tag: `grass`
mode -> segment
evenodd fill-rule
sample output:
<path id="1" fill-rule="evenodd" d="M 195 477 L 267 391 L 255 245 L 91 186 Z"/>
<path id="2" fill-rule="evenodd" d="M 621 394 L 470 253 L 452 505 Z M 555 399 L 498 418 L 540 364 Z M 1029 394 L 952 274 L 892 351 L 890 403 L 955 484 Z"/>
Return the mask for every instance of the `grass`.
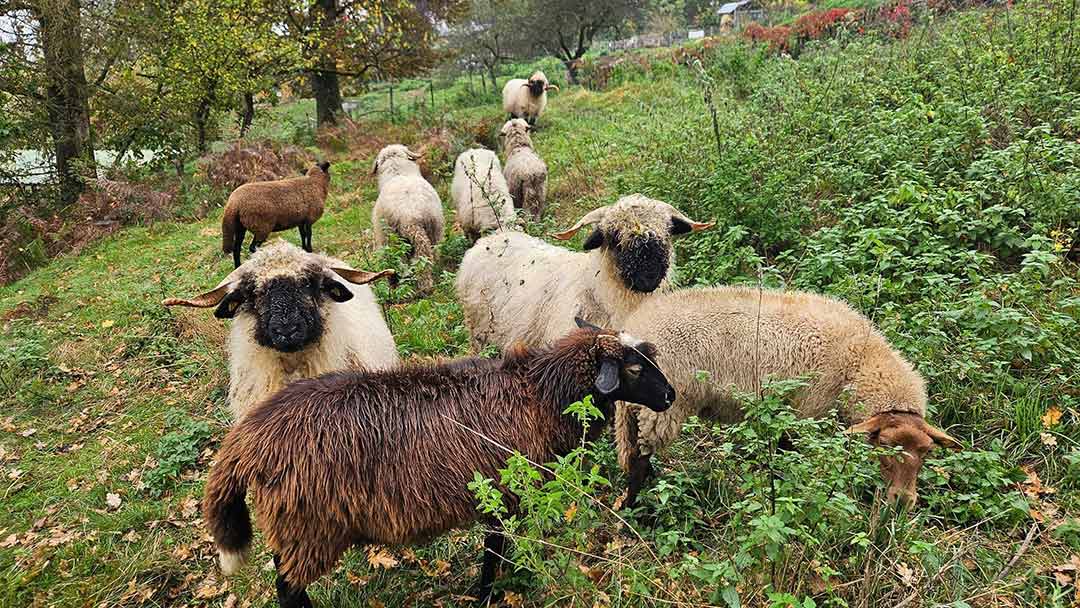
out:
<path id="1" fill-rule="evenodd" d="M 692 420 L 678 444 L 660 459 L 664 471 L 642 507 L 659 522 L 635 535 L 586 497 L 548 538 L 565 548 L 547 548 L 503 580 L 511 605 L 732 605 L 732 592 L 746 605 L 953 605 L 1066 606 L 1077 593 L 1069 569 L 1057 569 L 1073 553 L 1079 493 L 1077 416 L 1080 394 L 1080 289 L 1071 240 L 1080 222 L 1080 87 L 1063 46 L 1070 26 L 1066 4 L 1054 3 L 1019 10 L 975 11 L 918 26 L 906 40 L 854 36 L 813 44 L 795 61 L 731 43 L 694 47 L 713 85 L 722 136 L 718 153 L 699 72 L 675 63 L 666 49 L 643 53 L 617 67 L 602 91 L 569 86 L 553 96 L 534 138 L 550 172 L 548 215 L 529 231 L 541 235 L 622 194 L 638 191 L 670 202 L 697 220 L 717 219 L 717 229 L 679 241 L 678 263 L 682 285 L 742 282 L 822 291 L 846 298 L 869 315 L 929 380 L 932 420 L 966 443 L 965 452 L 935 455 L 923 472 L 919 510 L 892 514 L 873 499 L 876 465 L 851 466 L 835 423 L 798 430 L 806 440 L 798 460 L 779 452 L 741 452 L 772 425 L 727 429 Z M 224 581 L 195 507 L 215 448 L 226 430 L 224 326 L 207 311 L 162 309 L 161 298 L 203 291 L 232 269 L 219 250 L 219 210 L 202 221 L 131 227 L 0 288 L 0 606 L 267 605 L 274 589 L 261 545 L 242 574 Z M 314 229 L 315 246 L 361 267 L 402 266 L 399 254 L 371 248 L 370 209 L 376 192 L 369 165 L 379 145 L 396 141 L 428 147 L 432 181 L 446 202 L 453 157 L 470 144 L 494 142 L 502 110 L 465 80 L 436 78 L 436 113 L 420 104 L 426 81 L 397 83 L 406 101 L 396 122 L 374 114 L 354 132 L 316 134 L 307 125 L 311 101 L 282 105 L 258 117 L 251 136 L 308 145 L 334 162 L 327 213 Z M 370 554 L 360 547 L 312 590 L 321 605 L 454 605 L 475 577 L 480 534 L 474 530 L 453 533 L 425 546 Z M 437 289 L 430 298 L 412 301 L 379 288 L 399 350 L 408 357 L 461 355 L 469 348 L 452 287 L 454 269 L 467 244 L 450 228 L 440 256 Z M 754 507 L 779 458 L 789 483 L 778 486 L 794 513 L 777 528 Z M 815 519 L 806 513 L 820 480 L 836 480 L 846 515 Z M 613 485 L 596 487 L 596 499 L 610 506 L 623 486 L 606 439 L 591 456 Z M 360 108 L 377 108 L 384 90 L 362 95 Z M 1021 544 L 1034 524 L 1037 536 L 1021 553 Z"/>

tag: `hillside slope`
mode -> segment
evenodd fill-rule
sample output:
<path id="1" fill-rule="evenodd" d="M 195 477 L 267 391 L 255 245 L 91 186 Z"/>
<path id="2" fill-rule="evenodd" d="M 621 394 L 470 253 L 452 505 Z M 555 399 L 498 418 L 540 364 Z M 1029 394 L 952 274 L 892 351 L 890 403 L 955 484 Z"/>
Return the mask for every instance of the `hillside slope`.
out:
<path id="1" fill-rule="evenodd" d="M 932 419 L 970 448 L 930 460 L 920 480 L 922 503 L 913 513 L 881 512 L 873 500 L 877 464 L 853 458 L 835 423 L 797 429 L 803 456 L 739 451 L 775 424 L 757 419 L 735 430 L 694 425 L 662 462 L 664 469 L 643 507 L 655 524 L 634 535 L 609 513 L 587 500 L 553 516 L 567 528 L 506 582 L 510 605 L 737 605 L 786 605 L 812 598 L 816 605 L 1069 605 L 1076 592 L 1068 557 L 1080 548 L 1077 410 L 1080 406 L 1080 19 L 1061 1 L 929 20 L 901 39 L 853 30 L 806 48 L 796 60 L 732 42 L 635 53 L 613 69 L 602 91 L 571 87 L 553 95 L 534 140 L 550 168 L 549 215 L 529 231 L 541 235 L 622 194 L 640 192 L 670 202 L 698 220 L 717 219 L 716 229 L 680 241 L 678 268 L 683 285 L 739 282 L 815 290 L 843 297 L 872 317 L 929 380 Z M 207 311 L 162 309 L 161 298 L 205 290 L 232 269 L 219 247 L 220 209 L 202 222 L 129 228 L 0 289 L 0 470 L 0 606 L 264 605 L 274 589 L 263 550 L 237 578 L 223 581 L 196 510 L 207 468 L 226 429 L 224 326 Z M 445 206 L 454 156 L 479 140 L 493 146 L 502 117 L 497 103 L 471 100 L 397 124 L 370 123 L 320 136 L 321 154 L 334 161 L 327 213 L 314 228 L 314 246 L 365 268 L 399 267 L 408 280 L 398 293 L 377 286 L 401 352 L 412 357 L 467 353 L 467 338 L 452 291 L 453 271 L 467 244 L 455 231 L 441 248 L 439 287 L 431 298 L 413 301 L 401 250 L 373 251 L 370 243 L 371 161 L 380 145 L 397 141 L 428 149 L 426 161 Z M 456 533 L 420 549 L 356 549 L 337 572 L 312 588 L 322 605 L 452 605 L 475 576 L 479 534 Z M 610 506 L 623 485 L 606 442 L 596 453 L 601 472 L 614 480 L 597 498 Z"/>

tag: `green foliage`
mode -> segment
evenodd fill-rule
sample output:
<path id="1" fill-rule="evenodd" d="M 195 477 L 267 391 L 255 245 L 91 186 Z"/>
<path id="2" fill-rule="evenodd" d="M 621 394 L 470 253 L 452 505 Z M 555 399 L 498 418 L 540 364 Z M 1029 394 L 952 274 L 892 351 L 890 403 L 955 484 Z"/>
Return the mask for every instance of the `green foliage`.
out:
<path id="1" fill-rule="evenodd" d="M 178 481 L 183 473 L 192 467 L 199 461 L 200 453 L 211 437 L 210 427 L 206 422 L 190 419 L 187 413 L 181 410 L 171 410 L 166 415 L 166 425 L 175 429 L 162 436 L 158 444 L 155 455 L 157 465 L 148 471 L 145 477 L 145 483 L 151 495 L 159 498 Z"/>

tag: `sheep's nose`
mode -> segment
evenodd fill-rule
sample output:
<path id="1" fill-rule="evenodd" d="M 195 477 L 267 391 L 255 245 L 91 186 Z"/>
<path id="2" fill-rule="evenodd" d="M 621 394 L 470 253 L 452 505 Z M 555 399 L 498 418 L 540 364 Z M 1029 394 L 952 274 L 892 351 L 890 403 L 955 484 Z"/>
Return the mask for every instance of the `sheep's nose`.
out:
<path id="1" fill-rule="evenodd" d="M 665 396 L 666 403 L 670 405 L 676 400 L 677 394 L 673 387 L 669 386 Z"/>

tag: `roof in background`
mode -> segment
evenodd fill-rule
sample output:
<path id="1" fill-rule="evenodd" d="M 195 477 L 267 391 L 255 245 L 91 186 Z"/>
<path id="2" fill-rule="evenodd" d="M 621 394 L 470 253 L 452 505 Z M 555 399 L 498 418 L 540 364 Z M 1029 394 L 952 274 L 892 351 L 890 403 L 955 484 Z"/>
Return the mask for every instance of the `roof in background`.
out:
<path id="1" fill-rule="evenodd" d="M 727 14 L 734 13 L 738 8 L 751 2 L 753 0 L 738 0 L 740 1 L 726 3 L 722 5 L 718 11 L 719 14 Z"/>

